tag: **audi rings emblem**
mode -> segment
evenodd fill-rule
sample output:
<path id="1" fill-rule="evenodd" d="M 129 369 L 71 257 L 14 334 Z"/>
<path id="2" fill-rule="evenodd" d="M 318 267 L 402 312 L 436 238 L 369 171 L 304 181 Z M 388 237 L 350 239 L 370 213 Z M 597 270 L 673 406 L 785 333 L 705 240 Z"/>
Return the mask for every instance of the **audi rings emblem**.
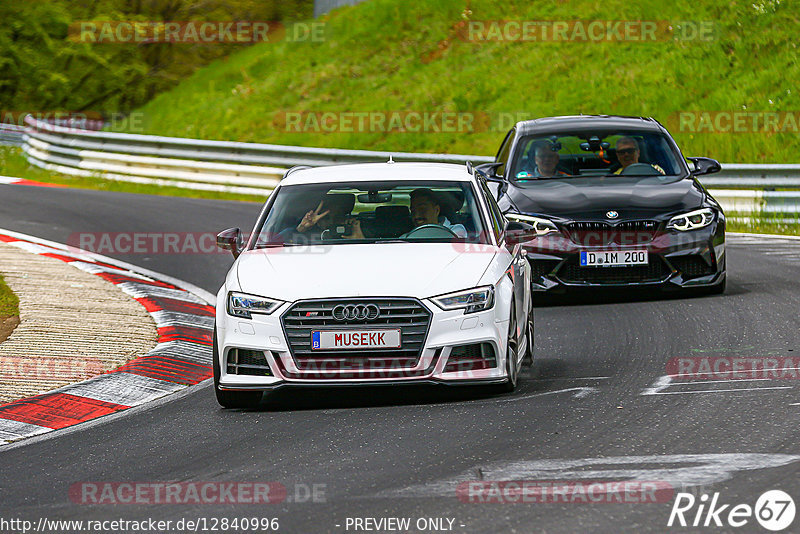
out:
<path id="1" fill-rule="evenodd" d="M 338 305 L 333 308 L 332 313 L 333 318 L 338 321 L 352 321 L 356 320 L 367 321 L 371 321 L 377 319 L 380 314 L 380 310 L 378 306 L 374 304 L 349 304 L 347 305 Z"/>

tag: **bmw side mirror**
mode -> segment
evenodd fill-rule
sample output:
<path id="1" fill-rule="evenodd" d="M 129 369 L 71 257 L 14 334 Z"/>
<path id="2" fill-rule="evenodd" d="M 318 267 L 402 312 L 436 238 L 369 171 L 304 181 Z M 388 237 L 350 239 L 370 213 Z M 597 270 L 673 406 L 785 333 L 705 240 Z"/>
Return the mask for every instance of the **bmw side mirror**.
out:
<path id="1" fill-rule="evenodd" d="M 513 245 L 530 241 L 537 238 L 537 234 L 533 226 L 526 223 L 515 221 L 509 221 L 506 226 L 505 234 L 507 243 Z"/>
<path id="2" fill-rule="evenodd" d="M 216 243 L 219 248 L 232 251 L 233 257 L 237 259 L 244 247 L 243 237 L 239 228 L 229 228 L 219 233 L 216 238 Z"/>
<path id="3" fill-rule="evenodd" d="M 692 169 L 690 165 L 692 176 L 698 176 L 708 174 L 716 173 L 721 170 L 721 166 L 719 162 L 711 158 L 703 157 L 689 157 L 688 159 L 693 165 Z"/>

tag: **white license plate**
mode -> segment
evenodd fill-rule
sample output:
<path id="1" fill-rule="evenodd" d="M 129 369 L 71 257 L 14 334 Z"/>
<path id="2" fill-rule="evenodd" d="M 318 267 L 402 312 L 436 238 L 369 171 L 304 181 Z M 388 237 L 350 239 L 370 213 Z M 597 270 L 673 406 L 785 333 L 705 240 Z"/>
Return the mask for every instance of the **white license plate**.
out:
<path id="1" fill-rule="evenodd" d="M 401 348 L 401 329 L 381 329 L 379 330 L 347 330 L 325 331 L 312 331 L 312 350 L 334 350 L 345 349 L 350 350 L 384 348 Z"/>
<path id="2" fill-rule="evenodd" d="M 580 251 L 580 267 L 618 267 L 644 265 L 648 265 L 648 252 L 645 250 L 630 250 L 624 251 L 621 250 L 617 251 Z"/>

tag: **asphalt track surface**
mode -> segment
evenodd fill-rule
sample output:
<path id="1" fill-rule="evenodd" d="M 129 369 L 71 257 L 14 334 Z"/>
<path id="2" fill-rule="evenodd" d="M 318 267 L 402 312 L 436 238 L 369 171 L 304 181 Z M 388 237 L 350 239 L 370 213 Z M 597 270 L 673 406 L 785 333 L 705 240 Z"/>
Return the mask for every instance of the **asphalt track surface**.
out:
<path id="1" fill-rule="evenodd" d="M 0 518 L 177 520 L 183 518 L 278 517 L 281 532 L 355 532 L 348 518 L 410 517 L 413 533 L 419 518 L 450 518 L 453 532 L 665 532 L 674 497 L 658 503 L 470 503 L 455 497 L 458 481 L 492 480 L 585 481 L 634 479 L 660 482 L 698 494 L 719 492 L 721 503 L 753 505 L 765 490 L 780 489 L 800 499 L 800 391 L 793 379 L 664 382 L 669 360 L 678 357 L 800 357 L 799 308 L 800 242 L 731 238 L 728 249 L 729 288 L 726 295 L 684 298 L 598 297 L 536 308 L 536 365 L 523 373 L 520 389 L 512 395 L 487 395 L 477 390 L 401 389 L 318 390 L 282 394 L 253 411 L 221 410 L 208 384 L 169 402 L 0 451 Z M 249 231 L 260 207 L 256 204 L 182 199 L 90 191 L 0 185 L 0 227 L 66 243 L 75 232 L 215 232 L 234 225 Z M 229 504 L 94 505 L 73 503 L 68 494 L 73 483 L 98 482 L 277 482 L 286 486 L 291 501 L 313 484 L 324 491 L 315 502 L 284 502 L 269 505 Z M 179 278 L 215 293 L 232 259 L 224 255 L 190 254 L 153 255 L 107 254 Z M 674 528 L 683 532 L 766 532 L 751 517 L 746 527 Z M 787 531 L 800 531 L 800 518 Z"/>

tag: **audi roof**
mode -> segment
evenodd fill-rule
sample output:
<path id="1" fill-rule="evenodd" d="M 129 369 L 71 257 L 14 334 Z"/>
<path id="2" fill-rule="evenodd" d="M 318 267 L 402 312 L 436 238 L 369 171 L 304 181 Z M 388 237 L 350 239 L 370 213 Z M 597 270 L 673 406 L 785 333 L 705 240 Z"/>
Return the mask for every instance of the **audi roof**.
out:
<path id="1" fill-rule="evenodd" d="M 392 162 L 390 163 L 362 163 L 298 169 L 289 173 L 280 183 L 284 185 L 311 184 L 315 183 L 377 181 L 428 181 L 433 180 L 470 181 L 474 178 L 467 170 L 466 165 L 439 163 L 415 162 Z"/>

